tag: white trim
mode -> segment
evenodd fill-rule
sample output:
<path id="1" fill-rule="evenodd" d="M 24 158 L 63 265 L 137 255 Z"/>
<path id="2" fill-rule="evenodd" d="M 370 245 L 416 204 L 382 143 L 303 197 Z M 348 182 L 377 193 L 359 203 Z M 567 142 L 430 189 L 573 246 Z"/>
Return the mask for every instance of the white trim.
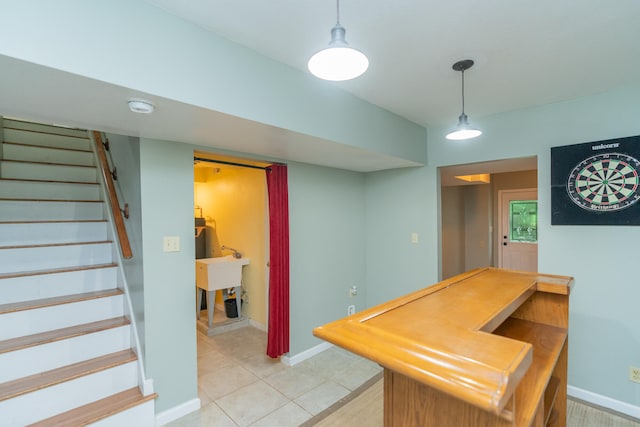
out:
<path id="1" fill-rule="evenodd" d="M 154 382 L 146 376 L 146 370 L 144 362 L 144 354 L 138 330 L 138 325 L 132 303 L 131 296 L 126 276 L 124 270 L 124 265 L 121 247 L 116 242 L 118 234 L 115 225 L 114 213 L 110 203 L 108 203 L 108 191 L 104 176 L 105 172 L 102 167 L 96 148 L 96 140 L 92 131 L 87 130 L 87 134 L 90 142 L 94 161 L 98 174 L 97 181 L 101 189 L 101 195 L 100 200 L 103 201 L 105 219 L 108 220 L 108 227 L 107 232 L 113 241 L 111 245 L 112 255 L 113 260 L 117 265 L 116 269 L 117 279 L 117 287 L 124 291 L 125 302 L 123 306 L 125 309 L 125 315 L 131 320 L 131 344 L 134 350 L 137 354 L 138 376 L 138 383 L 144 396 L 154 393 Z"/>
<path id="2" fill-rule="evenodd" d="M 282 356 L 281 361 L 284 364 L 288 366 L 293 366 L 322 352 L 332 347 L 333 345 L 327 342 L 325 342 L 318 345 L 300 353 L 296 355 L 292 356 Z"/>
<path id="3" fill-rule="evenodd" d="M 199 398 L 197 398 L 192 400 L 188 401 L 169 409 L 156 414 L 156 426 L 159 427 L 165 425 L 186 415 L 195 411 L 199 410 L 201 406 L 201 402 Z"/>
<path id="4" fill-rule="evenodd" d="M 569 385 L 567 388 L 567 392 L 569 396 L 573 397 L 598 406 L 635 418 L 640 419 L 640 406 L 636 406 L 628 403 L 617 400 L 611 398 Z"/>
<path id="5" fill-rule="evenodd" d="M 142 381 L 141 388 L 141 392 L 143 396 L 147 396 L 153 393 L 154 393 L 154 384 L 153 379 L 146 378 Z"/>

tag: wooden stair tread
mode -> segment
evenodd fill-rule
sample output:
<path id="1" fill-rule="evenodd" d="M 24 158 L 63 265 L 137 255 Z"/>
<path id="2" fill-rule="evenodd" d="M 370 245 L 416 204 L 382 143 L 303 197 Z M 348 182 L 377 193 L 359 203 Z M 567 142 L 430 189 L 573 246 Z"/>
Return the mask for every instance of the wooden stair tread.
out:
<path id="1" fill-rule="evenodd" d="M 27 271 L 23 272 L 7 273 L 0 274 L 0 279 L 7 279 L 19 277 L 33 276 L 38 275 L 55 274 L 87 270 L 116 267 L 118 265 L 114 263 L 110 263 L 106 264 L 98 264 L 82 266 L 40 270 Z"/>
<path id="2" fill-rule="evenodd" d="M 46 135 L 50 135 L 68 137 L 82 139 L 90 139 L 86 136 L 72 135 L 68 134 L 51 132 L 39 130 L 31 129 L 25 129 L 17 127 L 7 126 L 2 127 L 6 129 L 27 132 L 32 133 L 36 133 Z M 31 122 L 23 121 L 15 119 L 9 119 L 15 122 L 19 122 L 24 123 L 31 124 Z M 83 131 L 85 131 L 81 129 L 75 128 L 62 128 L 65 129 Z M 43 125 L 52 128 L 57 128 L 56 126 L 50 125 Z"/>
<path id="3" fill-rule="evenodd" d="M 6 304 L 0 305 L 0 314 L 40 308 L 45 307 L 65 304 L 113 296 L 124 294 L 123 291 L 117 288 L 113 289 L 103 290 L 77 294 L 27 301 Z"/>
<path id="4" fill-rule="evenodd" d="M 138 388 L 132 388 L 64 413 L 55 416 L 30 425 L 26 427 L 46 427 L 50 426 L 61 427 L 68 427 L 85 426 L 120 412 L 154 399 L 158 396 L 154 393 L 144 397 Z"/>
<path id="5" fill-rule="evenodd" d="M 90 241 L 78 242 L 56 243 L 41 244 L 25 245 L 20 245 L 0 246 L 0 250 L 5 249 L 26 249 L 30 248 L 53 247 L 67 246 L 82 245 L 101 244 L 110 243 L 113 241 L 109 240 L 105 240 L 103 241 Z"/>
<path id="6" fill-rule="evenodd" d="M 35 144 L 30 144 L 11 141 L 4 141 L 3 144 L 7 144 L 20 146 L 31 147 L 50 149 L 57 150 L 69 151 L 87 153 L 92 153 L 92 150 L 84 150 L 71 148 L 52 146 L 43 145 Z"/>
<path id="7" fill-rule="evenodd" d="M 19 198 L 0 198 L 0 201 L 15 202 L 51 202 L 58 203 L 62 202 L 73 203 L 104 203 L 103 200 L 98 200 L 76 199 L 31 199 L 23 198 L 25 199 Z"/>
<path id="8" fill-rule="evenodd" d="M 93 165 L 70 164 L 68 163 L 44 162 L 42 161 L 24 160 L 1 159 L 2 162 L 12 163 L 31 164 L 41 165 L 54 166 L 75 167 L 82 168 L 86 168 L 97 169 L 97 167 Z"/>
<path id="9" fill-rule="evenodd" d="M 87 131 L 86 136 L 65 134 L 65 130 L 25 129 L 19 123 L 14 125 L 18 132 L 6 133 L 3 144 L 17 154 L 15 159 L 0 159 L 7 169 L 6 177 L 0 177 L 0 186 L 7 186 L 6 196 L 0 198 L 0 208 L 9 210 L 0 221 L 0 226 L 12 231 L 33 229 L 52 230 L 55 226 L 60 230 L 100 230 L 109 220 L 103 218 L 101 207 L 106 203 L 101 192 L 94 198 L 95 190 L 101 181 L 99 175 L 94 176 L 101 168 L 94 163 L 93 139 Z M 44 394 L 86 383 L 87 392 L 94 387 L 106 387 L 113 375 L 132 375 L 138 357 L 133 347 L 108 354 L 93 352 L 91 356 L 79 356 L 73 359 L 44 366 L 36 361 L 34 368 L 27 371 L 30 375 L 20 378 L 4 377 L 11 380 L 0 384 L 0 402 L 10 406 L 14 404 L 10 399 L 29 400 L 40 397 Z M 108 236 L 91 236 L 92 232 L 85 237 L 57 239 L 50 235 L 47 240 L 8 241 L 0 249 L 18 250 L 1 252 L 3 256 L 37 253 L 51 248 L 60 254 L 85 252 L 94 253 L 102 264 L 61 267 L 65 262 L 36 265 L 22 264 L 11 270 L 35 269 L 31 271 L 12 271 L 0 273 L 0 279 L 27 278 L 3 283 L 8 286 L 30 283 L 47 286 L 64 282 L 68 276 L 54 276 L 49 284 L 45 275 L 72 273 L 68 280 L 89 280 L 97 275 L 102 277 L 100 269 L 108 268 L 107 279 L 119 265 L 106 256 L 102 256 L 104 245 L 114 243 Z M 14 337 L 0 342 L 0 354 L 19 364 L 26 363 L 22 359 L 33 353 L 42 354 L 35 359 L 48 358 L 47 351 L 69 344 L 75 347 L 82 342 L 90 343 L 102 337 L 120 339 L 122 328 L 130 327 L 131 319 L 121 315 L 114 318 L 84 323 L 44 332 L 36 330 L 25 331 L 27 335 Z M 126 418 L 128 410 L 138 407 L 147 416 L 156 394 L 144 396 L 138 387 L 134 387 L 135 379 L 129 378 L 129 390 L 113 389 L 85 397 L 84 402 L 100 399 L 58 414 L 34 412 L 29 419 L 30 426 L 82 426 L 95 423 L 121 413 Z M 108 303 L 120 301 L 123 290 L 117 288 L 44 298 L 61 292 L 49 293 L 48 287 L 38 296 L 25 296 L 21 298 L 40 298 L 0 305 L 0 314 L 20 312 L 28 318 L 31 310 L 52 306 L 58 311 L 66 311 L 68 303 L 75 303 L 72 308 L 82 308 L 85 300 L 90 307 L 100 302 L 99 298 L 117 297 L 117 300 L 102 300 Z M 39 188 L 38 195 L 21 194 L 8 193 L 12 188 L 19 189 Z M 50 193 L 57 188 L 83 191 L 88 194 L 75 196 L 70 191 Z M 100 203 L 103 205 L 57 205 L 49 203 Z M 37 411 L 34 407 L 24 407 L 23 411 Z M 47 134 L 65 136 L 47 139 Z M 43 138 L 26 134 L 41 133 Z M 34 173 L 29 174 L 29 168 L 36 168 Z M 130 347 L 119 343 L 117 348 Z M 10 352 L 28 349 L 22 353 Z M 17 296 L 6 301 L 21 299 Z M 76 362 L 88 357 L 93 359 Z M 99 383 L 91 382 L 94 377 Z M 44 369 L 48 371 L 32 373 Z"/>
<path id="10" fill-rule="evenodd" d="M 105 219 L 87 219 L 83 220 L 77 219 L 73 219 L 69 220 L 33 220 L 11 221 L 0 221 L 0 225 L 5 224 L 38 224 L 59 223 L 105 223 L 108 221 Z"/>
<path id="11" fill-rule="evenodd" d="M 130 349 L 129 349 L 76 363 L 40 373 L 21 378 L 0 384 L 0 401 L 8 399 L 68 381 L 131 362 L 137 359 L 136 353 Z"/>
<path id="12" fill-rule="evenodd" d="M 30 335 L 0 341 L 0 354 L 8 352 L 67 339 L 88 334 L 128 325 L 130 324 L 129 318 L 120 317 L 88 323 Z"/>
<path id="13" fill-rule="evenodd" d="M 65 184 L 88 185 L 95 185 L 93 186 L 100 185 L 96 182 L 69 181 L 49 180 L 35 179 L 17 178 L 0 178 L 0 181 L 23 182 L 35 183 L 48 184 Z"/>

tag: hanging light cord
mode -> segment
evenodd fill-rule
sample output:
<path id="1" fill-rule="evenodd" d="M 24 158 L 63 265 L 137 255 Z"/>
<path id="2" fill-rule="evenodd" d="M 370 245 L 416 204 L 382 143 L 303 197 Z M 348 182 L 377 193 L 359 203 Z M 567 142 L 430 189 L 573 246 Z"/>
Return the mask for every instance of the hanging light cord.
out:
<path id="1" fill-rule="evenodd" d="M 464 68 L 461 72 L 462 72 L 462 113 L 464 116 L 465 108 L 464 91 L 464 70 L 465 72 Z"/>
<path id="2" fill-rule="evenodd" d="M 340 25 L 340 13 L 339 4 L 339 0 L 336 0 L 336 6 L 337 12 L 336 10 L 337 20 L 337 25 Z"/>

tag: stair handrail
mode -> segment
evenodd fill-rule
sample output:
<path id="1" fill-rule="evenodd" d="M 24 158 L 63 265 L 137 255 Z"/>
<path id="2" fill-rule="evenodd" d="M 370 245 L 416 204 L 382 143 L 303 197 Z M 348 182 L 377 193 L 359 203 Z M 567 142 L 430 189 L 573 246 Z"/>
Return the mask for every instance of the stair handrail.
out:
<path id="1" fill-rule="evenodd" d="M 97 156 L 100 163 L 100 169 L 102 173 L 103 179 L 107 188 L 107 197 L 109 201 L 113 215 L 117 235 L 123 258 L 128 259 L 132 258 L 133 254 L 126 229 L 123 216 L 123 210 L 121 210 L 115 186 L 106 153 L 104 143 L 100 131 L 93 131 L 94 140 Z M 128 209 L 125 204 L 125 211 Z"/>

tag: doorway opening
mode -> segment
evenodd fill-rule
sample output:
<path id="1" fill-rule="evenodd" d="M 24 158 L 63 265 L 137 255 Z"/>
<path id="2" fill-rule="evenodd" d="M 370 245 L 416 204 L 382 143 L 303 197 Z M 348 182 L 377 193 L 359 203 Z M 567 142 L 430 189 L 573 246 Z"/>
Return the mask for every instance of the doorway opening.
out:
<path id="1" fill-rule="evenodd" d="M 441 260 L 440 280 L 445 279 L 475 268 L 501 266 L 501 247 L 504 240 L 500 234 L 500 211 L 499 196 L 500 192 L 527 189 L 537 190 L 537 157 L 530 157 L 442 167 L 438 170 L 440 174 Z M 514 262 L 521 260 L 524 254 L 515 254 L 512 258 Z M 527 249 L 535 248 L 536 270 L 537 268 L 537 244 Z"/>
<path id="2" fill-rule="evenodd" d="M 516 189 L 512 190 L 499 190 L 498 195 L 498 234 L 499 238 L 498 253 L 498 267 L 517 270 L 537 272 L 538 268 L 537 232 L 538 228 L 538 212 L 537 189 Z"/>
<path id="3" fill-rule="evenodd" d="M 207 292 L 196 289 L 196 299 L 205 300 L 199 305 L 194 300 L 199 316 L 197 326 L 200 331 L 210 336 L 250 325 L 266 332 L 268 323 L 269 253 L 269 211 L 265 170 L 270 163 L 196 151 L 194 159 L 194 209 L 196 244 L 196 258 L 202 261 L 199 266 L 206 260 L 228 258 L 240 273 L 241 286 L 231 286 Z M 208 318 L 212 312 L 212 323 Z M 196 269 L 196 280 L 199 277 Z"/>

